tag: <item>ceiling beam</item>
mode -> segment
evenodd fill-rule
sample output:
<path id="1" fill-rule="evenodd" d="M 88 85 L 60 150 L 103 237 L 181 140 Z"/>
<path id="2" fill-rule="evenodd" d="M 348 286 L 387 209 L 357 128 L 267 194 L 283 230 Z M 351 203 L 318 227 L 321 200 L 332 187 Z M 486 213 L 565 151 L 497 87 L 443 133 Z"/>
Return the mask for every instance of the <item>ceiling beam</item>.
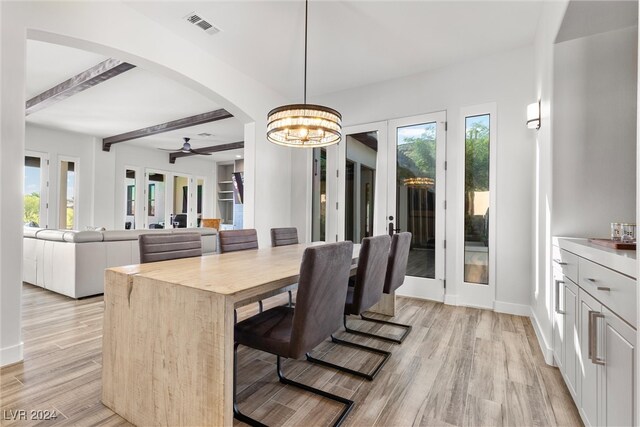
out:
<path id="1" fill-rule="evenodd" d="M 176 120 L 136 130 L 113 136 L 103 139 L 103 151 L 110 151 L 111 145 L 135 139 L 157 134 L 184 128 L 225 119 L 235 117 L 224 109 L 219 109 L 214 111 L 209 112 Z"/>
<path id="2" fill-rule="evenodd" d="M 135 67 L 135 65 L 115 59 L 110 58 L 84 71 L 65 81 L 26 101 L 25 110 L 25 115 L 27 116 L 33 113 L 106 81 L 123 73 Z"/>
<path id="3" fill-rule="evenodd" d="M 244 148 L 244 141 L 239 141 L 241 142 L 236 142 L 208 147 L 200 148 L 195 149 L 200 152 L 204 152 L 209 153 L 225 151 Z M 175 153 L 169 153 L 169 160 L 171 164 L 174 164 L 177 158 L 193 156 L 198 154 L 190 153 L 186 153 L 179 152 Z"/>

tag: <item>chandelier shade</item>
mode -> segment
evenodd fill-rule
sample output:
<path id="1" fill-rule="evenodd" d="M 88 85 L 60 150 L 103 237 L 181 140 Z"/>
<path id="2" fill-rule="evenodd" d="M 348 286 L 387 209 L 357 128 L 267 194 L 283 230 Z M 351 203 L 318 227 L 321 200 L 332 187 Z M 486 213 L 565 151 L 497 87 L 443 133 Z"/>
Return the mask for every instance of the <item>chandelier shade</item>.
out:
<path id="1" fill-rule="evenodd" d="M 280 106 L 270 111 L 267 116 L 267 139 L 271 142 L 283 146 L 303 148 L 312 147 L 322 147 L 332 145 L 340 142 L 341 138 L 342 118 L 339 112 L 331 108 L 313 104 L 307 104 L 307 69 L 308 27 L 308 0 L 305 0 L 304 49 L 304 82 L 303 103 Z"/>
<path id="2" fill-rule="evenodd" d="M 335 110 L 324 106 L 310 104 L 292 104 L 275 108 L 269 112 L 267 122 L 267 139 L 273 143 L 285 146 L 304 148 L 328 146 L 339 142 L 341 138 L 341 114 Z"/>

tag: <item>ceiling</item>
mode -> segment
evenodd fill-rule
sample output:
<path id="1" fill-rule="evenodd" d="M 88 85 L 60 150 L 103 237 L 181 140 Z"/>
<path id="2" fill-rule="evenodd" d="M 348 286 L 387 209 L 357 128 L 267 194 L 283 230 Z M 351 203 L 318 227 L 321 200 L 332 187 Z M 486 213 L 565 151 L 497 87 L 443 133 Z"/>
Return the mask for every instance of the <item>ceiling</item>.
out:
<path id="1" fill-rule="evenodd" d="M 439 68 L 532 43 L 541 11 L 541 1 L 333 1 L 313 0 L 309 6 L 309 57 L 308 86 L 311 103 L 314 95 L 330 93 Z M 301 99 L 303 84 L 303 43 L 304 1 L 153 1 L 127 2 L 131 7 L 258 81 L 295 101 Z M 27 116 L 28 123 L 101 137 L 106 137 L 218 109 L 219 105 L 189 88 L 140 68 L 135 68 Z M 30 40 L 27 44 L 27 99 L 32 97 L 105 60 L 104 56 L 63 46 Z M 160 148 L 179 148 L 183 137 L 191 137 L 194 149 L 243 140 L 243 123 L 233 118 L 126 142 L 124 144 Z M 195 11 L 222 31 L 211 36 L 183 18 Z M 196 135 L 203 132 L 213 134 L 206 138 Z"/>
<path id="2" fill-rule="evenodd" d="M 574 1 L 569 3 L 556 39 L 556 43 L 558 43 L 596 34 L 638 25 L 638 1 L 614 1 L 610 0 L 602 1 Z"/>
<path id="3" fill-rule="evenodd" d="M 219 105 L 189 88 L 166 78 L 137 67 L 27 116 L 26 122 L 51 128 L 80 133 L 103 138 L 214 110 L 221 109 Z M 27 40 L 26 95 L 28 99 L 107 59 L 100 55 L 72 48 L 38 41 Z M 244 130 L 243 124 L 235 118 L 223 120 L 142 138 L 123 143 L 137 146 L 169 149 L 181 147 L 183 137 L 190 137 L 193 148 L 198 148 L 243 140 Z M 238 153 L 228 155 L 220 153 L 206 158 L 230 160 Z M 210 133 L 210 137 L 200 137 L 198 133 Z"/>
<path id="4" fill-rule="evenodd" d="M 309 3 L 309 53 L 308 88 L 310 96 L 338 91 L 435 69 L 533 43 L 542 4 L 538 1 L 329 1 L 316 0 Z M 248 75 L 295 101 L 302 98 L 303 78 L 303 37 L 304 1 L 264 1 L 177 1 L 169 2 L 139 1 L 127 2 L 130 6 Z M 223 31 L 211 36 L 183 19 L 193 11 Z"/>

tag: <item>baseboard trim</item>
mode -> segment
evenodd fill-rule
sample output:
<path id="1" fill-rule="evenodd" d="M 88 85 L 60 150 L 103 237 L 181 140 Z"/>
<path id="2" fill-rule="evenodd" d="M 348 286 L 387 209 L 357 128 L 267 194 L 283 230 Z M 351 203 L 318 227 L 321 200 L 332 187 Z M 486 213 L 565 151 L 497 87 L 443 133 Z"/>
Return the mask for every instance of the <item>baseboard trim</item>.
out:
<path id="1" fill-rule="evenodd" d="M 546 340 L 544 336 L 541 331 L 539 323 L 533 307 L 530 307 L 530 312 L 529 316 L 539 344 L 544 357 L 545 361 L 548 365 L 555 366 L 553 354 L 553 349 Z"/>
<path id="2" fill-rule="evenodd" d="M 23 341 L 18 344 L 13 346 L 7 347 L 0 349 L 0 367 L 4 367 L 10 365 L 23 361 Z"/>
<path id="3" fill-rule="evenodd" d="M 453 294 L 445 294 L 444 299 L 444 304 L 448 305 L 452 305 L 457 306 L 458 304 L 457 299 L 457 295 Z"/>
<path id="4" fill-rule="evenodd" d="M 528 305 L 512 303 L 500 301 L 494 301 L 494 310 L 496 312 L 528 317 L 531 312 L 531 307 Z"/>

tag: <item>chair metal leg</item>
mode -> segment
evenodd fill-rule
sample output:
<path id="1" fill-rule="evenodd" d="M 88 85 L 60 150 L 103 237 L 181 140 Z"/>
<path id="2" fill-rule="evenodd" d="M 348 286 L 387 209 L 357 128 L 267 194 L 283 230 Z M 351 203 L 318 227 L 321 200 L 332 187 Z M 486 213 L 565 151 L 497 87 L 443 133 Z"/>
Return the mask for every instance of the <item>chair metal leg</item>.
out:
<path id="1" fill-rule="evenodd" d="M 262 300 L 260 300 L 258 301 L 259 309 L 259 313 L 262 313 L 263 311 L 263 304 Z"/>
<path id="2" fill-rule="evenodd" d="M 237 402 L 237 363 L 237 353 L 238 343 L 234 343 L 234 361 L 233 370 L 234 368 L 233 377 L 233 408 L 234 418 L 251 426 L 256 427 L 267 427 L 266 425 L 240 412 Z"/>
<path id="3" fill-rule="evenodd" d="M 277 355 L 277 372 L 280 382 L 284 384 L 293 386 L 329 399 L 336 401 L 345 405 L 344 409 L 339 416 L 333 426 L 336 427 L 340 426 L 346 418 L 352 409 L 354 404 L 354 401 L 342 397 L 295 381 L 286 378 L 282 372 L 281 365 L 281 357 Z"/>
<path id="4" fill-rule="evenodd" d="M 370 381 L 374 379 L 381 369 L 384 366 L 391 355 L 391 352 L 343 340 L 337 338 L 331 335 L 332 342 L 339 345 L 348 346 L 384 356 L 382 360 L 378 364 L 371 373 L 362 372 L 319 359 L 313 357 L 308 353 L 306 354 L 306 358 L 309 362 L 332 368 L 357 376 L 364 378 Z"/>
<path id="5" fill-rule="evenodd" d="M 292 296 L 292 291 L 290 291 L 292 290 L 288 291 L 288 296 L 289 300 L 288 305 L 290 307 L 294 307 L 295 304 L 293 303 Z"/>
<path id="6" fill-rule="evenodd" d="M 350 333 L 369 337 L 379 339 L 396 343 L 401 344 L 404 340 L 411 330 L 411 325 L 407 325 L 390 322 L 367 317 L 361 314 L 362 320 L 394 326 L 401 327 L 406 329 L 402 336 L 399 338 L 394 338 L 361 331 L 350 329 L 347 325 L 347 317 L 348 316 L 344 315 L 344 323 L 345 331 Z"/>

